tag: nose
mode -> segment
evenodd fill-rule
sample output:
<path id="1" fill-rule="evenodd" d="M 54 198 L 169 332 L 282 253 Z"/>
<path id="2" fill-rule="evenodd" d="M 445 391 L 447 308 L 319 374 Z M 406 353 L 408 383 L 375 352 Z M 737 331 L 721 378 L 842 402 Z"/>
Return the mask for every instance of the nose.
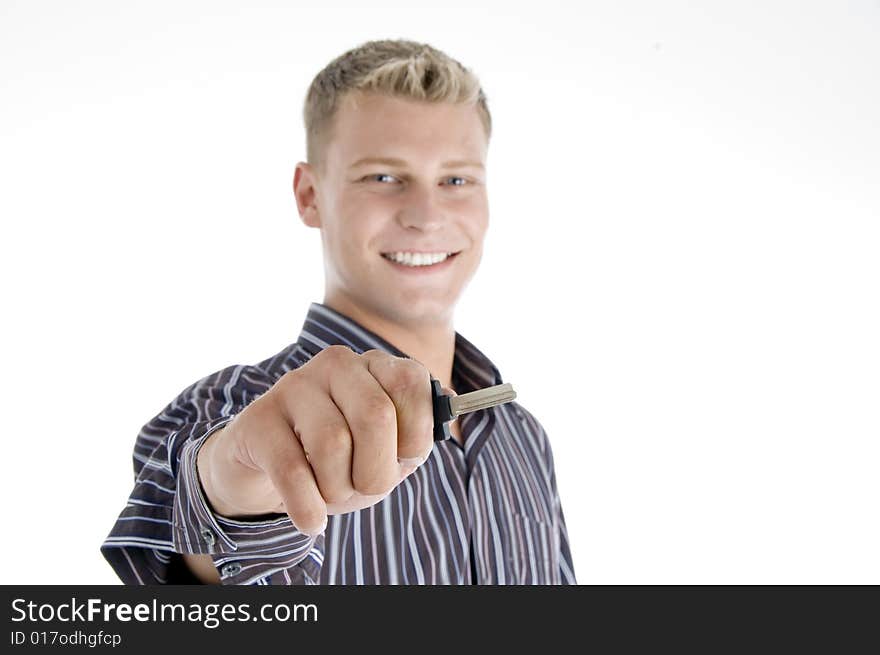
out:
<path id="1" fill-rule="evenodd" d="M 407 191 L 405 201 L 398 213 L 398 221 L 403 228 L 410 229 L 416 229 L 426 232 L 434 231 L 441 228 L 446 221 L 446 210 L 439 195 L 439 190 L 418 185 L 414 185 Z"/>

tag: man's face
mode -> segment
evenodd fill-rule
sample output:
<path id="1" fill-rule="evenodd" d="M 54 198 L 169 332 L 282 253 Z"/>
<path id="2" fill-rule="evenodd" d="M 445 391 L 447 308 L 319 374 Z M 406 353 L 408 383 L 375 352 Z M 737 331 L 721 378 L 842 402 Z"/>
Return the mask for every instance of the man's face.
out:
<path id="1" fill-rule="evenodd" d="M 445 103 L 433 104 L 357 92 L 346 97 L 336 116 L 332 135 L 325 148 L 324 171 L 300 163 L 293 183 L 304 223 L 321 228 L 326 276 L 325 303 L 352 306 L 402 325 L 449 324 L 454 305 L 479 265 L 489 215 L 486 182 L 487 137 L 475 107 Z M 315 192 L 308 191 L 310 181 Z"/>

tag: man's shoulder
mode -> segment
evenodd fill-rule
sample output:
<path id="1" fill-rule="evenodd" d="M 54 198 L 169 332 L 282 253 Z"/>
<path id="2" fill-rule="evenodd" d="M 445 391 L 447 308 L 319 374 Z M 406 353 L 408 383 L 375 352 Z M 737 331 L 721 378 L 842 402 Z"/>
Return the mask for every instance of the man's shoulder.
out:
<path id="1" fill-rule="evenodd" d="M 498 406 L 505 408 L 526 426 L 530 430 L 538 433 L 543 432 L 543 427 L 536 417 L 518 401 L 513 400 Z"/>
<path id="2" fill-rule="evenodd" d="M 528 410 L 521 404 L 515 401 L 511 401 L 495 408 L 502 409 L 508 422 L 514 423 L 514 429 L 528 441 L 529 449 L 540 458 L 543 469 L 548 476 L 553 475 L 554 465 L 554 458 L 550 439 L 544 427 L 534 414 Z"/>
<path id="3" fill-rule="evenodd" d="M 298 344 L 294 342 L 273 355 L 255 363 L 228 365 L 200 378 L 188 386 L 181 395 L 198 394 L 220 388 L 228 391 L 237 390 L 245 390 L 253 392 L 265 391 L 273 385 L 288 371 L 299 367 L 308 360 L 308 356 Z"/>
<path id="4" fill-rule="evenodd" d="M 285 347 L 280 351 L 269 357 L 254 365 L 253 368 L 260 370 L 274 382 L 281 378 L 284 374 L 305 364 L 310 358 L 310 354 L 297 342 L 293 342 Z"/>
<path id="5" fill-rule="evenodd" d="M 528 437 L 536 441 L 540 446 L 542 452 L 549 447 L 549 440 L 545 429 L 536 416 L 517 401 L 512 401 L 503 405 L 499 406 L 505 408 L 507 415 L 518 422 L 521 427 Z"/>

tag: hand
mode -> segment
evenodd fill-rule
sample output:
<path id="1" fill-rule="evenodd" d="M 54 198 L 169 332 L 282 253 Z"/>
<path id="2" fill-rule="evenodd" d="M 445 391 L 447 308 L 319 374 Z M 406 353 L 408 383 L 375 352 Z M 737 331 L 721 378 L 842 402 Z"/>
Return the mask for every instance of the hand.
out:
<path id="1" fill-rule="evenodd" d="M 208 438 L 198 454 L 197 465 L 203 488 L 215 513 L 232 518 L 286 512 L 298 531 L 318 535 L 326 526 L 327 516 L 364 509 L 380 501 L 426 460 L 433 446 L 433 413 L 429 371 L 419 362 L 374 349 L 359 355 L 346 347 L 334 345 L 326 348 L 302 366 L 285 374 L 272 388 L 248 406 L 228 424 Z"/>

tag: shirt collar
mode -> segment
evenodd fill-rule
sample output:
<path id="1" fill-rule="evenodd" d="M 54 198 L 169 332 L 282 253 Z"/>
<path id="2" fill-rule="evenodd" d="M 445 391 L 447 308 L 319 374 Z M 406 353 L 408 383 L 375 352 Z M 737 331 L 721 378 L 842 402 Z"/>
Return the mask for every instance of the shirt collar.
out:
<path id="1" fill-rule="evenodd" d="M 297 342 L 312 357 L 330 345 L 346 345 L 359 354 L 371 349 L 382 350 L 399 357 L 410 357 L 383 338 L 359 324 L 354 320 L 323 304 L 314 302 L 310 306 Z M 487 356 L 456 331 L 455 336 L 455 349 L 452 376 L 452 383 L 458 394 L 502 383 L 500 372 Z"/>

